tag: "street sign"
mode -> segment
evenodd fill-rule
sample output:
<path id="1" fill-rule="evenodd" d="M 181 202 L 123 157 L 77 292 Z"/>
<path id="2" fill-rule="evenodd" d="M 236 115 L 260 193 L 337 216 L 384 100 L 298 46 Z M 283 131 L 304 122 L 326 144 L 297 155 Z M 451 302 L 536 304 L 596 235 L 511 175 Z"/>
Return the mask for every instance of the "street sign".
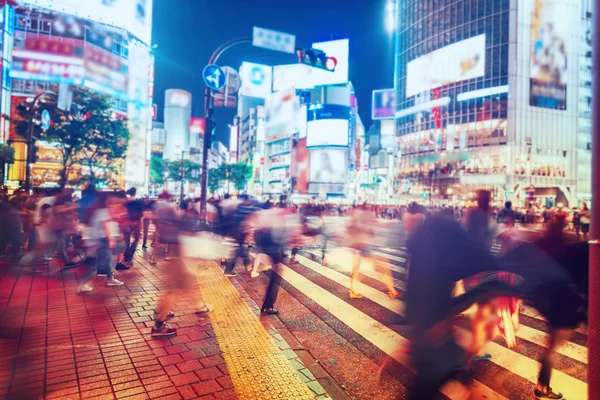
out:
<path id="1" fill-rule="evenodd" d="M 206 66 L 203 71 L 203 78 L 205 83 L 210 89 L 215 91 L 219 90 L 225 86 L 226 82 L 226 76 L 222 68 L 215 64 L 211 64 Z"/>
<path id="2" fill-rule="evenodd" d="M 51 122 L 50 113 L 47 111 L 49 110 L 43 110 L 41 116 L 41 121 L 43 130 L 46 131 L 48 130 L 51 124 Z"/>
<path id="3" fill-rule="evenodd" d="M 257 27 L 253 27 L 253 46 L 286 53 L 294 54 L 296 49 L 295 43 L 296 41 L 295 35 Z"/>
<path id="4" fill-rule="evenodd" d="M 241 80 L 238 71 L 225 65 L 222 69 L 225 74 L 226 78 L 226 83 L 224 87 L 219 90 L 220 93 L 224 93 L 228 96 L 235 95 L 239 90 L 241 86 Z"/>

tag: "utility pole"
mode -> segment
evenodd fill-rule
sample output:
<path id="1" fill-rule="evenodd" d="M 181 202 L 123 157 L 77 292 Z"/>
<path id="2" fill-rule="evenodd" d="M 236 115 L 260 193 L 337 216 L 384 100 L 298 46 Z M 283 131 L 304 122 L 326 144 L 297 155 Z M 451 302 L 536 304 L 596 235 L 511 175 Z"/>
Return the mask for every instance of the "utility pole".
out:
<path id="1" fill-rule="evenodd" d="M 184 186 L 185 178 L 184 161 L 184 157 L 185 151 L 182 151 L 181 158 L 180 168 L 181 172 L 180 195 L 180 201 L 184 201 Z"/>
<path id="2" fill-rule="evenodd" d="M 591 210 L 592 218 L 591 223 L 589 273 L 589 306 L 588 318 L 589 330 L 588 343 L 589 349 L 588 372 L 588 398 L 593 399 L 597 398 L 600 387 L 600 255 L 600 38 L 598 30 L 600 26 L 600 0 L 595 0 L 592 18 L 593 22 L 592 55 L 592 206 Z"/>

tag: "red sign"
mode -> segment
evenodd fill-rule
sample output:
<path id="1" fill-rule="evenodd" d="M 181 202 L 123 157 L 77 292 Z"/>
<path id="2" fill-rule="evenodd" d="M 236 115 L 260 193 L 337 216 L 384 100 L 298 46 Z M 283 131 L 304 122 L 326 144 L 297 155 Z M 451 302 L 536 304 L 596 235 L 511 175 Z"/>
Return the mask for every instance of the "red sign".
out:
<path id="1" fill-rule="evenodd" d="M 308 191 L 309 165 L 309 153 L 306 146 L 306 138 L 298 140 L 296 151 L 296 157 L 295 161 L 297 165 L 296 168 L 296 184 L 295 189 L 300 192 L 304 192 Z"/>
<path id="2" fill-rule="evenodd" d="M 155 104 L 153 104 L 151 108 L 151 114 L 152 120 L 156 120 L 157 118 L 157 105 Z"/>
<path id="3" fill-rule="evenodd" d="M 361 151 L 361 142 L 360 138 L 357 138 L 356 143 L 356 162 L 355 169 L 357 172 L 360 171 L 360 167 L 361 161 L 360 163 Z"/>
<path id="4" fill-rule="evenodd" d="M 204 135 L 206 130 L 206 122 L 205 118 L 192 117 L 190 123 L 190 133 L 193 134 L 200 135 Z"/>
<path id="5" fill-rule="evenodd" d="M 441 128 L 441 109 L 438 105 L 438 107 L 434 107 L 432 110 L 432 117 L 434 121 L 436 130 Z M 441 92 L 439 88 L 435 88 L 437 89 L 433 89 L 433 100 L 439 100 L 441 95 Z"/>

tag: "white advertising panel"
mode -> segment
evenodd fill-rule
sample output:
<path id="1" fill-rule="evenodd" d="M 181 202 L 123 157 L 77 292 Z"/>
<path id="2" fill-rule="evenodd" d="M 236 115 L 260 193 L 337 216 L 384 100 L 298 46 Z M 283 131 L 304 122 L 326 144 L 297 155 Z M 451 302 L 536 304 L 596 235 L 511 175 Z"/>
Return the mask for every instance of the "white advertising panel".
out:
<path id="1" fill-rule="evenodd" d="M 328 57 L 332 57 L 336 58 L 337 64 L 334 72 L 313 68 L 310 80 L 313 86 L 343 84 L 347 83 L 349 78 L 349 39 L 341 39 L 343 40 L 338 40 L 316 43 L 311 44 L 313 48 L 324 51 Z"/>
<path id="2" fill-rule="evenodd" d="M 568 1 L 546 0 L 535 0 L 531 17 L 531 46 L 530 69 L 530 105 L 540 107 L 553 109 L 566 110 L 567 104 L 567 68 L 569 64 L 567 55 L 570 50 L 567 46 L 568 37 L 574 27 L 568 22 L 572 20 L 572 3 Z"/>
<path id="3" fill-rule="evenodd" d="M 153 0 L 40 0 L 21 0 L 20 3 L 31 5 L 78 16 L 82 18 L 102 23 L 124 29 L 131 33 L 147 44 L 151 44 L 152 22 L 152 10 Z"/>
<path id="4" fill-rule="evenodd" d="M 347 161 L 347 151 L 344 149 L 316 149 L 310 151 L 310 170 L 309 174 L 311 183 L 342 183 L 346 181 Z"/>
<path id="5" fill-rule="evenodd" d="M 406 98 L 445 85 L 484 76 L 485 72 L 485 51 L 486 35 L 482 34 L 447 46 L 411 61 L 407 64 Z"/>
<path id="6" fill-rule="evenodd" d="M 246 62 L 243 62 L 240 75 L 242 81 L 242 85 L 239 93 L 244 96 L 260 98 L 268 98 L 272 92 L 272 67 L 267 65 L 258 64 Z"/>
<path id="7" fill-rule="evenodd" d="M 321 119 L 307 122 L 307 147 L 341 146 L 348 147 L 349 121 L 346 119 Z"/>
<path id="8" fill-rule="evenodd" d="M 278 140 L 282 138 L 289 137 L 297 132 L 296 122 L 298 118 L 297 115 L 300 110 L 299 100 L 293 89 L 289 89 L 274 93 L 266 99 L 266 111 L 267 115 L 265 127 L 265 141 L 271 141 Z"/>
<path id="9" fill-rule="evenodd" d="M 144 187 L 145 181 L 147 127 L 149 122 L 151 105 L 148 95 L 149 77 L 149 73 L 151 58 L 148 50 L 140 46 L 130 45 L 129 72 L 129 97 L 127 123 L 130 135 L 128 148 L 125 163 L 125 180 L 127 187 Z M 189 117 L 186 122 L 189 124 Z"/>
<path id="10" fill-rule="evenodd" d="M 281 65 L 273 66 L 273 91 L 275 92 L 280 90 L 292 88 L 299 89 L 308 89 L 313 87 L 311 80 L 311 78 L 314 68 L 305 64 L 299 64 Z"/>

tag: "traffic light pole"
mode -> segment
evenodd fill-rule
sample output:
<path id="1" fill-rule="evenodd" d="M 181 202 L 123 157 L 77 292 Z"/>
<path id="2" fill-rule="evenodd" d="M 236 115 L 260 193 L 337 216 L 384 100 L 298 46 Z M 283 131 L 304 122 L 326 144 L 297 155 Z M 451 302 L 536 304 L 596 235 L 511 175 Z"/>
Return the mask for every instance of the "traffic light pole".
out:
<path id="1" fill-rule="evenodd" d="M 589 349 L 588 372 L 588 395 L 590 399 L 597 398 L 597 394 L 600 389 L 600 37 L 598 29 L 593 29 L 592 50 L 592 159 L 592 206 L 591 211 L 592 215 L 590 240 L 589 279 L 588 345 Z M 595 0 L 594 5 L 592 26 L 596 28 L 600 26 L 600 0 Z"/>
<path id="2" fill-rule="evenodd" d="M 45 91 L 37 94 L 33 99 L 29 112 L 28 127 L 28 131 L 26 145 L 27 143 L 26 162 L 26 166 L 25 187 L 26 191 L 31 191 L 31 186 L 32 152 L 34 135 L 33 134 L 33 120 L 36 106 L 38 102 L 42 97 L 47 96 L 52 96 L 56 97 L 58 96 L 55 92 Z"/>
<path id="3" fill-rule="evenodd" d="M 205 216 L 208 188 L 207 189 L 208 180 L 208 156 L 212 143 L 212 132 L 214 128 L 214 124 L 213 115 L 214 111 L 212 101 L 211 90 L 206 86 L 204 96 L 204 115 L 206 122 L 206 127 L 203 150 L 202 163 L 201 188 L 201 214 Z M 215 64 L 223 53 L 228 49 L 236 45 L 244 43 L 252 43 L 252 38 L 248 37 L 243 38 L 237 38 L 224 43 L 216 49 L 209 60 L 208 65 Z"/>

